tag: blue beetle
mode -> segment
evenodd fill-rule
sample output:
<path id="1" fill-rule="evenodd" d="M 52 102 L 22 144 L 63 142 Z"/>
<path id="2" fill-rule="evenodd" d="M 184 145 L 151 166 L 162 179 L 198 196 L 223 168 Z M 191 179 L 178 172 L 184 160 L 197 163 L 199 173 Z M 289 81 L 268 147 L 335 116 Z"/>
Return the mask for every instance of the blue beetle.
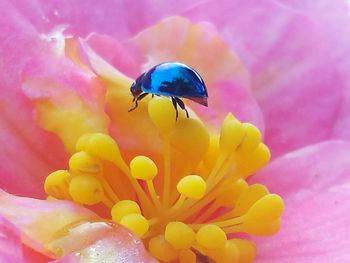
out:
<path id="1" fill-rule="evenodd" d="M 176 119 L 178 116 L 177 104 L 186 112 L 186 116 L 189 117 L 188 111 L 186 109 L 184 103 L 180 98 L 186 98 L 196 102 L 207 107 L 208 105 L 207 99 L 208 95 L 206 87 L 202 78 L 194 69 L 184 64 L 177 62 L 169 62 L 156 65 L 147 72 L 138 77 L 131 87 L 130 90 L 133 96 L 134 107 L 129 110 L 129 112 L 137 108 L 139 101 L 149 94 L 161 96 L 159 95 L 171 97 L 172 102 L 176 112 Z"/>

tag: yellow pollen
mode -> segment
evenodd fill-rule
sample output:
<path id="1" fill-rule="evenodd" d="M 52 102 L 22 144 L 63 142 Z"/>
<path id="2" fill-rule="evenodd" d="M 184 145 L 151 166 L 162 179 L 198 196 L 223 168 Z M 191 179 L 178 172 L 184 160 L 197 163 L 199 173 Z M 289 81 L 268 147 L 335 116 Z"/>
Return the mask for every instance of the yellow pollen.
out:
<path id="1" fill-rule="evenodd" d="M 70 175 L 68 171 L 64 170 L 58 170 L 48 175 L 45 181 L 44 186 L 45 191 L 48 195 L 58 199 L 69 199 L 70 196 L 68 190 L 69 183 L 69 179 Z"/>
<path id="2" fill-rule="evenodd" d="M 157 175 L 158 171 L 156 164 L 149 158 L 145 156 L 136 156 L 130 163 L 131 173 L 134 178 L 138 179 L 147 180 L 151 180 Z"/>
<path id="3" fill-rule="evenodd" d="M 184 249 L 191 248 L 194 243 L 196 235 L 192 228 L 185 224 L 181 222 L 171 222 L 167 224 L 165 231 L 165 239 L 176 249 Z"/>
<path id="4" fill-rule="evenodd" d="M 71 171 L 76 172 L 97 173 L 101 172 L 102 166 L 100 161 L 96 158 L 83 151 L 81 151 L 72 155 L 69 161 L 69 167 Z"/>
<path id="5" fill-rule="evenodd" d="M 208 257 L 210 261 L 219 263 L 240 262 L 252 262 L 256 255 L 255 245 L 250 241 L 237 238 L 238 232 L 253 235 L 271 235 L 277 232 L 281 225 L 281 218 L 284 208 L 283 201 L 280 196 L 269 192 L 265 186 L 260 184 L 249 184 L 247 178 L 255 173 L 270 160 L 270 149 L 263 143 L 260 131 L 251 123 L 242 123 L 230 113 L 224 118 L 219 134 L 211 134 L 203 123 L 197 118 L 186 118 L 180 110 L 178 120 L 170 98 L 156 97 L 149 100 L 148 105 L 149 120 L 154 124 L 154 133 L 161 138 L 163 145 L 162 156 L 157 155 L 147 156 L 148 148 L 133 155 L 128 150 L 126 162 L 123 156 L 124 149 L 119 147 L 115 139 L 108 134 L 92 133 L 81 136 L 76 143 L 76 151 L 70 158 L 67 170 L 57 170 L 46 177 L 44 188 L 50 198 L 71 200 L 83 205 L 103 204 L 110 209 L 110 218 L 106 218 L 122 225 L 141 238 L 151 254 L 161 262 L 196 263 L 199 257 Z M 194 115 L 190 110 L 190 117 Z"/>
<path id="6" fill-rule="evenodd" d="M 141 211 L 139 206 L 135 201 L 129 200 L 122 200 L 117 203 L 112 207 L 111 212 L 112 220 L 118 223 L 119 223 L 124 216 L 131 214 L 141 214 Z"/>
<path id="7" fill-rule="evenodd" d="M 120 220 L 120 224 L 124 226 L 130 230 L 135 234 L 140 237 L 141 237 L 145 234 L 146 234 L 149 228 L 149 224 L 147 219 L 141 215 L 139 214 L 130 214 L 125 216 Z"/>
<path id="8" fill-rule="evenodd" d="M 104 192 L 101 184 L 100 181 L 93 176 L 89 175 L 77 175 L 72 178 L 69 185 L 69 192 L 71 196 L 74 201 L 79 203 L 89 205 L 93 205 L 98 203 L 102 201 L 104 197 Z"/>
<path id="9" fill-rule="evenodd" d="M 227 240 L 225 232 L 219 227 L 218 226 L 209 224 L 202 227 L 198 230 L 196 237 L 197 242 L 204 247 L 208 249 L 215 249 L 222 248 L 225 244 L 226 240 Z"/>
<path id="10" fill-rule="evenodd" d="M 196 175 L 189 175 L 184 177 L 178 182 L 177 187 L 178 192 L 187 197 L 192 199 L 197 200 L 203 197 L 205 193 L 206 189 L 206 183 L 200 176 Z"/>

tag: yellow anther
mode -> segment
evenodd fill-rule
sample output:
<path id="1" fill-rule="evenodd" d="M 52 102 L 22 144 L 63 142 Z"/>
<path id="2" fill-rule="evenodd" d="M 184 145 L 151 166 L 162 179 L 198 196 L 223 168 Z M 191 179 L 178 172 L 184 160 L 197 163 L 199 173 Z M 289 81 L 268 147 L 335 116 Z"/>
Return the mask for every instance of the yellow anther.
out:
<path id="1" fill-rule="evenodd" d="M 149 228 L 149 223 L 147 219 L 143 216 L 140 214 L 130 214 L 125 216 L 120 220 L 120 224 L 127 228 L 139 237 L 141 237 L 148 232 Z"/>
<path id="2" fill-rule="evenodd" d="M 225 118 L 222 125 L 220 135 L 220 149 L 222 153 L 227 155 L 231 153 L 239 146 L 243 139 L 245 135 L 245 130 L 242 124 L 230 113 L 225 117 Z"/>
<path id="3" fill-rule="evenodd" d="M 259 184 L 252 184 L 254 185 L 250 185 L 247 189 L 243 191 L 241 195 L 239 196 L 235 206 L 234 214 L 237 215 L 242 215 L 246 213 L 254 203 L 262 197 L 268 194 L 269 193 L 267 188 L 263 185 Z"/>
<path id="4" fill-rule="evenodd" d="M 207 253 L 209 257 L 213 259 L 216 263 L 229 263 L 238 262 L 238 261 L 240 254 L 238 247 L 234 243 L 229 240 L 227 240 L 222 248 L 217 249 L 213 250 L 208 250 Z"/>
<path id="5" fill-rule="evenodd" d="M 253 152 L 248 155 L 244 155 L 243 160 L 239 164 L 237 168 L 237 172 L 242 178 L 246 178 L 246 177 L 255 173 L 256 172 L 266 164 L 268 163 L 271 157 L 271 154 L 269 149 L 265 144 L 261 143 L 260 143 L 256 149 Z"/>
<path id="6" fill-rule="evenodd" d="M 249 123 L 243 123 L 242 125 L 244 129 L 245 133 L 243 140 L 239 146 L 238 150 L 238 153 L 246 154 L 251 152 L 255 150 L 258 146 L 261 141 L 262 137 L 261 133 L 258 128 L 253 125 Z"/>
<path id="7" fill-rule="evenodd" d="M 279 218 L 273 221 L 261 222 L 260 222 L 248 220 L 244 222 L 241 226 L 236 229 L 238 230 L 233 232 L 245 232 L 252 235 L 265 236 L 272 235 L 276 233 L 280 229 L 281 223 L 281 219 Z"/>
<path id="8" fill-rule="evenodd" d="M 149 101 L 148 106 L 148 112 L 150 117 L 152 121 L 162 134 L 167 134 L 171 131 L 175 124 L 176 118 L 176 113 L 174 107 L 172 103 L 168 98 L 162 97 L 157 97 Z"/>
<path id="9" fill-rule="evenodd" d="M 204 247 L 208 249 L 216 249 L 223 248 L 227 239 L 225 232 L 219 227 L 215 225 L 209 224 L 200 228 L 197 233 L 196 238 L 197 242 Z"/>
<path id="10" fill-rule="evenodd" d="M 169 262 L 173 261 L 178 258 L 178 251 L 170 244 L 165 240 L 164 236 L 160 235 L 155 237 L 154 237 L 149 241 L 149 245 L 148 248 L 151 254 L 156 258 L 164 262 Z"/>
<path id="11" fill-rule="evenodd" d="M 117 144 L 112 137 L 108 135 L 100 133 L 93 133 L 89 134 L 86 134 L 80 137 L 76 145 L 76 151 L 84 151 L 95 157 L 112 162 L 119 165 L 122 161 L 122 159 L 119 148 Z"/>
<path id="12" fill-rule="evenodd" d="M 95 157 L 92 156 L 86 152 L 82 151 L 80 151 L 71 156 L 71 157 L 69 161 L 69 166 L 70 170 L 75 171 L 77 171 L 87 173 L 100 173 L 102 169 L 102 165 L 99 159 Z"/>
<path id="13" fill-rule="evenodd" d="M 205 126 L 198 120 L 190 118 L 185 118 L 183 119 L 179 119 L 176 123 L 174 130 L 171 135 L 171 142 L 172 148 L 178 152 L 182 154 L 182 163 L 187 163 L 190 161 L 194 169 L 197 165 L 203 158 L 207 152 L 209 145 L 210 138 L 209 133 Z"/>
<path id="14" fill-rule="evenodd" d="M 222 192 L 218 195 L 216 199 L 219 204 L 223 206 L 230 207 L 234 207 L 235 204 L 238 198 L 242 192 L 248 188 L 248 185 L 246 181 L 242 179 L 240 179 L 235 182 L 231 184 Z"/>
<path id="15" fill-rule="evenodd" d="M 187 250 L 180 250 L 179 255 L 179 263 L 194 263 L 198 262 L 196 260 L 196 254 L 192 251 L 189 249 L 185 249 Z"/>
<path id="16" fill-rule="evenodd" d="M 256 248 L 255 244 L 247 240 L 241 239 L 233 239 L 228 242 L 235 244 L 239 251 L 239 260 L 236 262 L 241 263 L 252 263 L 254 260 L 256 256 Z"/>
<path id="17" fill-rule="evenodd" d="M 113 221 L 117 222 L 119 223 L 122 218 L 127 215 L 132 214 L 141 214 L 141 211 L 139 205 L 135 202 L 131 200 L 124 200 L 120 201 L 113 206 L 111 210 L 111 214 Z"/>
<path id="18" fill-rule="evenodd" d="M 51 196 L 60 199 L 64 199 L 69 197 L 68 190 L 68 182 L 70 175 L 68 171 L 64 170 L 58 170 L 48 175 L 45 180 L 44 187 L 46 193 Z"/>
<path id="19" fill-rule="evenodd" d="M 89 175 L 77 175 L 72 177 L 69 186 L 69 192 L 72 198 L 75 202 L 83 204 L 90 205 L 96 204 L 102 201 L 104 197 L 104 193 L 103 188 L 100 182 L 96 177 Z"/>
<path id="20" fill-rule="evenodd" d="M 206 182 L 200 176 L 196 175 L 189 175 L 184 177 L 178 182 L 177 187 L 178 192 L 187 197 L 196 200 L 201 199 L 204 195 L 206 191 Z"/>
<path id="21" fill-rule="evenodd" d="M 279 195 L 275 194 L 269 194 L 262 197 L 256 202 L 251 206 L 247 213 L 247 219 L 249 220 L 253 220 L 259 222 L 267 222 L 274 221 L 279 218 L 280 218 L 283 212 L 284 208 L 284 204 L 282 199 Z"/>
<path id="22" fill-rule="evenodd" d="M 145 156 L 136 156 L 130 163 L 130 167 L 132 176 L 137 179 L 147 180 L 151 180 L 157 175 L 158 171 L 158 169 L 155 163 L 149 158 Z"/>
<path id="23" fill-rule="evenodd" d="M 192 228 L 185 224 L 181 222 L 175 221 L 176 222 L 171 222 L 167 224 L 165 232 L 165 238 L 174 248 L 179 249 L 186 249 L 190 248 L 193 244 L 195 240 L 196 235 Z"/>

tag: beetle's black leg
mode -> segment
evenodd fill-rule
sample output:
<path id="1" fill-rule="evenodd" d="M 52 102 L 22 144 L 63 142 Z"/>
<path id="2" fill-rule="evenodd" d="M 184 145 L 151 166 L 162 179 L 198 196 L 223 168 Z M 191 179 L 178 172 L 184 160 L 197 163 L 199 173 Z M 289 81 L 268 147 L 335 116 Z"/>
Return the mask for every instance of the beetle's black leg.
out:
<path id="1" fill-rule="evenodd" d="M 135 97 L 133 101 L 135 101 L 135 106 L 133 108 L 129 109 L 128 113 L 129 112 L 130 112 L 134 110 L 138 107 L 138 101 L 142 100 L 142 99 L 148 95 L 148 93 L 143 93 L 139 95 L 135 100 Z"/>
<path id="2" fill-rule="evenodd" d="M 182 110 L 184 110 L 186 113 L 187 118 L 189 118 L 189 114 L 186 108 L 185 109 L 185 105 L 184 102 L 180 99 L 175 97 L 175 100 Z"/>
<path id="3" fill-rule="evenodd" d="M 176 99 L 173 97 L 171 97 L 173 105 L 176 111 L 176 121 L 178 118 L 178 112 Z"/>

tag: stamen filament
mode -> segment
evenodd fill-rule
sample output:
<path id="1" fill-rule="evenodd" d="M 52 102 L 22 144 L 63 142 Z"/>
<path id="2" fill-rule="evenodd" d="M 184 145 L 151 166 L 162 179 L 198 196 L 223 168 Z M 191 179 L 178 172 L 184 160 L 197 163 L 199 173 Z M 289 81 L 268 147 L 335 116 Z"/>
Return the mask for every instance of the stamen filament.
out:
<path id="1" fill-rule="evenodd" d="M 108 182 L 102 177 L 101 176 L 100 180 L 104 189 L 105 192 L 111 200 L 115 203 L 116 203 L 120 200 L 113 190 L 110 186 Z"/>
<path id="2" fill-rule="evenodd" d="M 185 195 L 181 194 L 177 201 L 176 202 L 169 210 L 169 214 L 176 213 L 182 206 L 187 198 Z"/>
<path id="3" fill-rule="evenodd" d="M 222 167 L 214 178 L 213 182 L 210 188 L 208 189 L 210 190 L 214 188 L 228 173 L 231 170 L 234 163 L 235 157 L 234 153 L 223 165 Z M 240 179 L 236 176 L 231 176 L 231 179 L 237 180 Z"/>
<path id="4" fill-rule="evenodd" d="M 219 183 L 218 186 L 208 193 L 201 199 L 196 202 L 186 203 L 179 212 L 175 215 L 172 216 L 176 217 L 174 216 L 179 216 L 179 220 L 184 220 L 188 218 L 192 215 L 196 213 L 205 206 L 223 191 L 226 190 L 224 186 L 228 185 L 232 182 L 232 178 L 227 178 Z"/>
<path id="5" fill-rule="evenodd" d="M 238 224 L 243 222 L 246 218 L 245 216 L 238 216 L 240 217 L 236 217 L 228 220 L 212 222 L 212 224 L 214 224 L 220 227 L 227 227 Z"/>
<path id="6" fill-rule="evenodd" d="M 147 182 L 147 187 L 150 194 L 151 198 L 153 202 L 159 211 L 160 208 L 161 210 L 161 204 L 160 202 L 154 186 L 153 181 L 154 180 L 149 180 L 145 181 Z"/>
<path id="7" fill-rule="evenodd" d="M 211 206 L 207 208 L 209 209 L 207 209 L 197 217 L 196 218 L 195 220 L 198 222 L 203 222 L 207 221 L 210 216 L 218 209 L 220 204 L 219 204 L 215 201 L 210 205 Z"/>
<path id="8" fill-rule="evenodd" d="M 109 208 L 112 208 L 114 204 L 106 195 L 104 195 L 101 201 L 103 204 Z"/>
<path id="9" fill-rule="evenodd" d="M 219 171 L 220 171 L 227 158 L 227 155 L 223 153 L 220 153 L 218 158 L 216 162 L 214 167 L 209 175 L 206 180 L 207 185 L 208 187 L 209 192 L 212 187 L 214 180 L 214 179 Z"/>
<path id="10" fill-rule="evenodd" d="M 163 138 L 164 146 L 164 177 L 163 196 L 163 203 L 164 207 L 169 207 L 170 197 L 170 186 L 171 180 L 170 182 L 171 177 L 170 150 L 170 139 L 168 135 L 164 135 L 164 140 Z"/>
<path id="11" fill-rule="evenodd" d="M 244 232 L 244 230 L 243 223 L 237 223 L 237 224 L 221 228 L 225 231 L 224 232 L 228 234 L 231 233 Z"/>
<path id="12" fill-rule="evenodd" d="M 149 199 L 149 198 L 144 191 L 135 178 L 132 177 L 131 172 L 127 164 L 123 161 L 124 162 L 119 163 L 119 167 L 122 171 L 128 178 L 137 195 L 139 199 L 142 204 L 142 206 L 147 213 L 145 214 L 150 214 L 153 208 L 154 208 L 152 203 Z"/>

